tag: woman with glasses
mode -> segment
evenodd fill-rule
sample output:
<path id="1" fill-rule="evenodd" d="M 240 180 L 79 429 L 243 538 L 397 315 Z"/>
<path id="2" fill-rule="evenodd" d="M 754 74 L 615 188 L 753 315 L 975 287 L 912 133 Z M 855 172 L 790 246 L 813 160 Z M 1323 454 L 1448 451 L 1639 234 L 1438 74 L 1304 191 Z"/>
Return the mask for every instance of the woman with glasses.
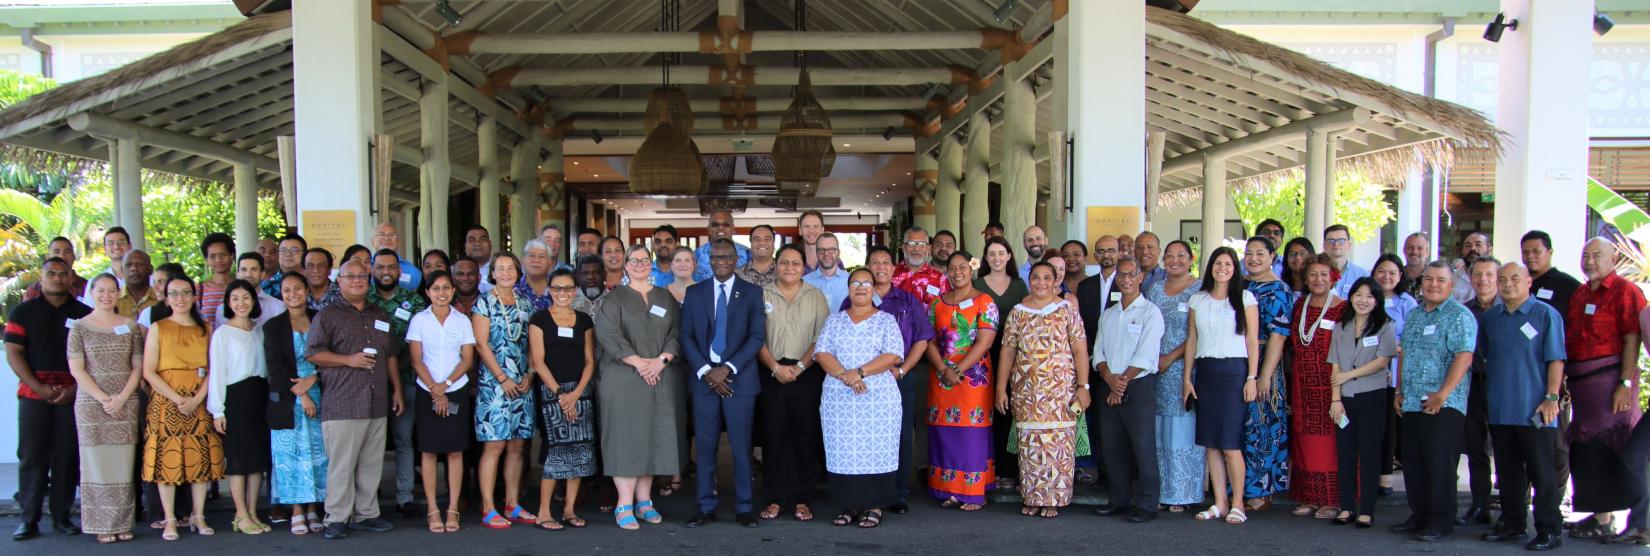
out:
<path id="1" fill-rule="evenodd" d="M 69 370 L 76 383 L 76 397 L 73 407 L 79 448 L 82 532 L 97 535 L 97 543 L 104 544 L 131 540 L 136 503 L 133 479 L 135 447 L 139 437 L 137 392 L 143 376 L 144 329 L 132 319 L 115 314 L 114 306 L 121 293 L 119 282 L 112 274 L 104 273 L 92 279 L 87 288 L 94 305 L 93 312 L 72 323 L 67 342 Z"/>
<path id="2" fill-rule="evenodd" d="M 1011 311 L 1029 294 L 1025 281 L 1019 276 L 1012 249 L 1008 241 L 999 236 L 987 238 L 985 243 L 984 260 L 973 283 L 973 288 L 990 296 L 1000 314 L 1004 314 L 1003 327 L 1007 325 L 1005 311 Z M 1019 475 L 1017 457 L 1010 445 L 1014 436 L 1013 418 L 993 419 L 992 439 L 997 439 L 994 454 L 998 488 L 1013 488 Z M 1004 361 L 1001 357 L 1003 335 L 999 334 L 993 339 L 991 356 L 993 361 Z M 999 376 L 1009 368 L 1002 365 Z"/>
<path id="3" fill-rule="evenodd" d="M 613 516 L 619 527 L 630 530 L 639 529 L 638 519 L 654 524 L 664 521 L 651 499 L 653 477 L 679 475 L 687 417 L 684 372 L 675 362 L 679 353 L 679 303 L 666 289 L 651 285 L 652 257 L 646 245 L 632 246 L 623 256 L 627 285 L 610 290 L 594 318 L 599 354 L 597 405 L 603 473 L 612 477 L 619 494 Z"/>
<path id="4" fill-rule="evenodd" d="M 530 361 L 540 383 L 538 410 L 542 425 L 543 458 L 540 488 L 539 527 L 549 530 L 560 530 L 564 524 L 580 529 L 587 524 L 574 513 L 582 478 L 595 475 L 594 407 L 591 384 L 595 369 L 595 339 L 592 331 L 594 323 L 591 317 L 570 308 L 576 288 L 571 270 L 562 269 L 552 273 L 549 282 L 551 307 L 534 313 L 529 328 Z M 558 482 L 564 480 L 566 487 L 561 521 L 552 517 L 550 504 Z"/>
<path id="5" fill-rule="evenodd" d="M 806 261 L 801 244 L 782 245 L 775 258 L 776 281 L 763 289 L 766 318 L 766 340 L 757 357 L 766 371 L 761 373 L 760 414 L 764 435 L 764 482 L 771 502 L 758 514 L 763 519 L 774 519 L 787 509 L 798 522 L 814 519 L 810 504 L 821 458 L 819 412 L 823 374 L 815 363 L 815 341 L 831 312 L 821 290 L 802 281 Z"/>
<path id="6" fill-rule="evenodd" d="M 1086 372 L 1077 372 L 1088 367 L 1088 344 L 1077 307 L 1058 296 L 1056 286 L 1059 280 L 1052 265 L 1039 261 L 1030 268 L 1031 293 L 1012 309 L 1003 331 L 1001 368 L 995 382 L 995 409 L 1000 413 L 1011 414 L 1017 424 L 1014 439 L 1020 459 L 1020 491 L 1023 498 L 1022 515 L 1055 518 L 1060 508 L 1070 504 L 1077 445 L 1077 426 L 1090 402 Z"/>
<path id="7" fill-rule="evenodd" d="M 860 528 L 877 528 L 883 517 L 882 509 L 897 500 L 895 477 L 898 467 L 902 409 L 901 396 L 892 369 L 899 365 L 905 353 L 900 325 L 891 314 L 880 311 L 873 302 L 875 284 L 870 270 L 859 268 L 849 274 L 849 307 L 830 316 L 818 337 L 815 356 L 826 376 L 821 392 L 820 413 L 829 487 L 834 503 L 843 510 L 831 522 L 838 527 L 857 523 Z"/>
<path id="8" fill-rule="evenodd" d="M 1280 277 L 1287 283 L 1292 291 L 1298 293 L 1306 292 L 1308 288 L 1306 280 L 1306 266 L 1315 256 L 1314 247 L 1310 240 L 1303 237 L 1297 237 L 1290 240 L 1284 248 L 1284 275 Z"/>
<path id="9" fill-rule="evenodd" d="M 1247 482 L 1245 486 L 1246 508 L 1250 511 L 1261 511 L 1270 507 L 1272 495 L 1289 491 L 1289 453 L 1286 393 L 1283 374 L 1278 372 L 1289 333 L 1289 312 L 1294 297 L 1290 288 L 1273 274 L 1272 263 L 1275 258 L 1275 245 L 1265 236 L 1254 236 L 1246 242 L 1242 263 L 1247 277 L 1244 281 L 1247 290 L 1256 299 L 1260 325 L 1257 331 L 1262 356 L 1256 388 L 1256 397 L 1248 406 L 1244 427 Z M 1294 515 L 1309 515 L 1315 508 L 1303 504 L 1294 510 Z"/>
<path id="10" fill-rule="evenodd" d="M 1239 257 L 1231 247 L 1220 247 L 1214 251 L 1206 265 L 1200 290 L 1188 302 L 1188 328 L 1183 360 L 1186 371 L 1182 383 L 1182 401 L 1198 400 L 1196 442 L 1205 448 L 1205 460 L 1215 496 L 1214 504 L 1194 517 L 1199 521 L 1224 520 L 1230 524 L 1241 524 L 1247 521 L 1247 513 L 1240 507 L 1245 484 L 1244 423 L 1248 403 L 1255 400 L 1260 351 L 1257 329 L 1261 326 L 1255 296 L 1244 287 L 1244 279 L 1239 271 Z"/>
<path id="11" fill-rule="evenodd" d="M 520 260 L 510 252 L 500 252 L 493 257 L 489 282 L 495 286 L 478 299 L 471 315 L 472 328 L 482 365 L 477 388 L 475 427 L 476 440 L 483 443 L 483 451 L 478 468 L 484 526 L 494 529 L 508 528 L 512 522 L 530 524 L 537 523 L 537 517 L 525 511 L 518 503 L 525 445 L 534 434 L 532 391 L 533 376 L 526 355 L 526 333 L 532 310 L 530 302 L 518 294 L 516 288 L 520 275 Z M 494 500 L 494 489 L 499 473 L 501 455 L 505 488 L 505 513 L 500 515 Z"/>
<path id="12" fill-rule="evenodd" d="M 998 328 L 998 310 L 990 296 L 974 289 L 970 277 L 974 271 L 972 255 L 959 249 L 946 258 L 946 276 L 953 288 L 930 303 L 929 316 L 938 338 L 927 346 L 927 358 L 935 375 L 929 382 L 927 419 L 930 442 L 928 485 L 931 493 L 946 508 L 956 507 L 964 511 L 978 511 L 986 505 L 985 493 L 995 482 L 990 433 L 993 386 L 992 367 L 989 352 Z"/>
<path id="13" fill-rule="evenodd" d="M 210 332 L 196 305 L 195 283 L 185 275 L 171 277 L 164 287 L 170 316 L 154 323 L 144 347 L 144 376 L 153 391 L 148 411 L 148 425 L 145 435 L 142 480 L 158 484 L 165 518 L 162 539 L 178 540 L 174 503 L 177 485 L 189 484 L 193 513 L 187 526 L 203 535 L 212 535 L 216 531 L 205 524 L 204 513 L 208 485 L 224 477 L 223 448 L 219 437 L 211 428 L 211 420 L 205 409 L 208 356 Z"/>
<path id="14" fill-rule="evenodd" d="M 458 503 L 464 469 L 464 453 L 471 447 L 470 437 L 475 421 L 472 415 L 473 402 L 468 371 L 474 368 L 476 339 L 472 320 L 451 306 L 456 290 L 450 274 L 442 269 L 424 275 L 424 296 L 430 300 L 430 306 L 414 316 L 407 329 L 409 357 L 416 377 L 416 390 L 413 402 L 417 446 L 421 453 L 422 484 L 426 500 L 428 530 L 434 533 L 450 533 L 460 530 Z M 437 502 L 438 455 L 445 460 L 449 498 L 444 517 Z"/>
<path id="15" fill-rule="evenodd" d="M 291 506 L 289 532 L 295 536 L 323 532 L 324 524 L 318 512 L 324 502 L 327 462 L 318 412 L 321 391 L 317 367 L 306 357 L 309 326 L 317 310 L 309 307 L 309 290 L 307 279 L 300 272 L 283 275 L 280 284 L 281 299 L 287 311 L 263 324 L 264 353 L 269 374 L 271 403 L 269 409 L 273 466 L 271 474 L 271 500 Z"/>

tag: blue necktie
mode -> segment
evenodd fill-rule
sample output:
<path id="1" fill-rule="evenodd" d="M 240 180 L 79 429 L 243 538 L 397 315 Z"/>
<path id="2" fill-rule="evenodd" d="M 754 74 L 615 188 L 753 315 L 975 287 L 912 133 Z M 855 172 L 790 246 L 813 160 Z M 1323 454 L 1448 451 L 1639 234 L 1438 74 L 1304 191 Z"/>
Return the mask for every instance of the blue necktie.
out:
<path id="1" fill-rule="evenodd" d="M 717 294 L 714 318 L 714 333 L 710 348 L 712 353 L 720 359 L 726 347 L 727 317 L 727 296 L 725 284 L 717 284 Z"/>

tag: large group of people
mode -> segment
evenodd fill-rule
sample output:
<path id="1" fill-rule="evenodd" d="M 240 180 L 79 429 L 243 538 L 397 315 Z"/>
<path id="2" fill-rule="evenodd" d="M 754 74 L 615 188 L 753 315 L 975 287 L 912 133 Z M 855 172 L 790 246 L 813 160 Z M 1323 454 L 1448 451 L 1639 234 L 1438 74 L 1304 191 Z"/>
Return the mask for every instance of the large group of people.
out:
<path id="1" fill-rule="evenodd" d="M 986 227 L 980 255 L 959 249 L 953 232 L 909 228 L 892 247 L 870 246 L 863 267 L 848 269 L 821 213 L 803 213 L 790 243 L 767 224 L 748 228 L 749 247 L 736 243 L 733 214 L 713 211 L 706 241 L 690 250 L 673 226 L 659 226 L 644 245 L 581 229 L 565 262 L 562 229 L 548 225 L 514 252 L 494 250 L 487 228 L 467 229 L 461 253 L 402 257 L 396 227 L 379 225 L 372 242 L 335 255 L 288 234 L 239 255 L 227 234 L 209 234 L 200 243 L 207 274 L 198 282 L 177 264 L 154 265 L 118 226 L 104 233 L 110 269 L 85 280 L 74 273 L 74 244 L 60 237 L 4 329 L 8 360 L 19 378 L 21 522 L 13 538 L 36 537 L 45 498 L 55 531 L 92 533 L 100 544 L 127 541 L 143 521 L 167 539 L 215 533 L 203 511 L 214 484 L 228 477 L 235 533 L 264 534 L 283 521 L 291 534 L 343 538 L 356 531 L 387 531 L 377 494 L 392 446 L 396 511 L 441 534 L 459 531 L 469 508 L 482 528 L 581 528 L 580 501 L 591 497 L 627 531 L 665 522 L 653 498 L 691 490 L 697 507 L 686 527 L 710 526 L 726 493 L 742 527 L 787 516 L 809 522 L 822 489 L 835 509 L 832 525 L 867 529 L 909 509 L 913 489 L 945 508 L 978 512 L 996 489 L 1017 489 L 1024 516 L 1056 518 L 1085 482 L 1110 495 L 1095 513 L 1143 524 L 1165 513 L 1237 525 L 1286 496 L 1295 516 L 1368 529 L 1396 470 L 1402 470 L 1410 515 L 1388 529 L 1424 541 L 1440 540 L 1460 526 L 1490 526 L 1481 538 L 1547 551 L 1569 538 L 1648 544 L 1650 426 L 1641 426 L 1638 357 L 1650 316 L 1639 288 L 1615 274 L 1616 246 L 1601 238 L 1585 244 L 1581 281 L 1553 268 L 1551 239 L 1539 230 L 1524 235 L 1517 263 L 1491 259 L 1488 234 L 1469 233 L 1458 257 L 1431 258 L 1429 238 L 1417 233 L 1366 268 L 1351 261 L 1351 232 L 1339 224 L 1323 230 L 1323 251 L 1269 219 L 1238 249 L 1219 247 L 1203 262 L 1183 240 L 1164 244 L 1150 231 L 1052 247 L 1035 225 L 1022 233 L 1023 263 L 998 224 Z M 1456 465 L 1467 456 L 1473 503 L 1457 514 Z M 1571 480 L 1577 521 L 1566 524 L 1559 509 Z M 724 444 L 732 483 L 718 485 Z M 78 488 L 80 525 L 68 515 Z"/>

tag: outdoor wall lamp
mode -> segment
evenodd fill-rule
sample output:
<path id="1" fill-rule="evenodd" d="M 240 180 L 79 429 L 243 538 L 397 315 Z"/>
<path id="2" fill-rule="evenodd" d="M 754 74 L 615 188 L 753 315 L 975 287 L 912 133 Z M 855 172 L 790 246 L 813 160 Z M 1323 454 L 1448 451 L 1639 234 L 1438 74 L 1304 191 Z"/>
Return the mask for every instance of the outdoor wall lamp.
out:
<path id="1" fill-rule="evenodd" d="M 1491 42 L 1499 42 L 1503 33 L 1507 30 L 1516 30 L 1519 22 L 1516 20 L 1507 21 L 1505 13 L 1498 13 L 1493 20 L 1486 27 L 1483 38 Z"/>
<path id="2" fill-rule="evenodd" d="M 1616 23 L 1608 15 L 1595 11 L 1595 15 L 1593 19 L 1593 29 L 1596 35 L 1602 36 L 1608 33 Z"/>

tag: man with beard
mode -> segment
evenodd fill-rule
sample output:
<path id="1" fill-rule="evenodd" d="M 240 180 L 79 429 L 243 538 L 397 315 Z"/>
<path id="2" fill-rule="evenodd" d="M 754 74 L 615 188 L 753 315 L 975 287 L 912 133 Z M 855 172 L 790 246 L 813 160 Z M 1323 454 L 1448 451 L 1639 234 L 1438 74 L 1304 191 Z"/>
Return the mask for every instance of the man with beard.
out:
<path id="1" fill-rule="evenodd" d="M 587 255 L 598 255 L 603 236 L 600 232 L 592 228 L 584 228 L 579 231 L 576 243 L 575 259 L 583 257 Z"/>
<path id="2" fill-rule="evenodd" d="M 553 223 L 543 225 L 539 232 L 539 239 L 546 244 L 550 259 L 553 264 L 551 272 L 564 269 L 571 270 L 572 266 L 561 260 L 560 256 L 563 245 L 562 231 L 558 225 Z"/>
<path id="3" fill-rule="evenodd" d="M 731 241 L 737 230 L 731 210 L 713 210 L 708 215 L 707 224 L 708 240 L 695 250 L 696 267 L 693 278 L 696 283 L 709 278 L 713 274 L 710 255 L 711 245 L 721 238 Z M 743 267 L 749 263 L 751 257 L 749 249 L 742 245 L 734 243 L 737 259 L 736 268 Z"/>
<path id="4" fill-rule="evenodd" d="M 943 273 L 930 264 L 930 247 L 928 234 L 923 228 L 913 226 L 905 232 L 902 248 L 904 258 L 895 269 L 892 278 L 893 285 L 913 295 L 926 307 L 941 295 L 950 289 L 947 279 Z"/>
<path id="5" fill-rule="evenodd" d="M 571 307 L 575 310 L 593 316 L 597 309 L 600 300 L 607 290 L 604 286 L 605 278 L 605 266 L 601 256 L 590 254 L 579 257 L 575 274 L 575 283 L 579 290 L 572 302 Z"/>
<path id="6" fill-rule="evenodd" d="M 1100 272 L 1081 281 L 1073 291 L 1078 299 L 1079 311 L 1082 316 L 1087 337 L 1091 339 L 1095 337 L 1100 316 L 1109 305 L 1121 298 L 1121 293 L 1115 288 L 1116 266 L 1119 251 L 1117 241 L 1114 237 L 1102 236 L 1095 242 L 1095 257 L 1100 266 Z M 1070 257 L 1063 255 L 1066 261 L 1068 281 L 1071 275 L 1073 266 L 1080 272 L 1083 267 Z M 1078 241 L 1076 247 L 1083 247 Z M 1062 253 L 1068 248 L 1063 246 Z M 1098 430 L 1091 427 L 1091 432 Z"/>
<path id="7" fill-rule="evenodd" d="M 657 287 L 665 287 L 674 281 L 674 276 L 670 270 L 670 261 L 677 247 L 679 238 L 678 232 L 672 225 L 664 224 L 655 228 L 652 233 L 652 242 L 651 246 L 655 259 L 651 273 L 653 285 Z"/>
<path id="8" fill-rule="evenodd" d="M 1023 280 L 1029 276 L 1029 270 L 1032 264 L 1042 260 L 1048 244 L 1047 236 L 1040 227 L 1034 225 L 1027 228 L 1023 234 L 1023 246 L 1028 256 L 1018 270 L 1018 276 Z"/>
<path id="9" fill-rule="evenodd" d="M 478 225 L 469 227 L 465 232 L 464 255 L 474 261 L 478 266 L 480 279 L 480 291 L 484 293 L 492 289 L 492 284 L 488 283 L 488 278 L 490 274 L 490 259 L 492 255 L 492 244 L 488 230 L 484 227 Z"/>
<path id="10" fill-rule="evenodd" d="M 400 268 L 399 285 L 402 289 L 417 290 L 422 283 L 422 272 L 419 266 L 399 255 L 397 250 L 400 243 L 399 230 L 392 224 L 386 222 L 378 225 L 375 229 L 373 244 L 374 248 L 379 252 L 386 250 L 397 253 Z"/>
<path id="11" fill-rule="evenodd" d="M 1454 289 L 1451 295 L 1457 302 L 1465 303 L 1472 298 L 1474 294 L 1470 282 L 1467 266 L 1470 262 L 1480 257 L 1491 255 L 1491 238 L 1486 232 L 1476 231 L 1467 235 L 1462 244 L 1461 253 L 1462 257 L 1454 268 L 1456 276 Z"/>
<path id="12" fill-rule="evenodd" d="M 1420 294 L 1421 274 L 1425 266 L 1431 259 L 1430 252 L 1431 248 L 1430 240 L 1424 232 L 1416 232 L 1408 235 L 1404 241 L 1402 250 L 1405 263 L 1403 270 L 1403 278 L 1409 285 L 1408 293 L 1419 299 Z"/>
<path id="13" fill-rule="evenodd" d="M 267 279 L 259 283 L 259 290 L 272 297 L 280 299 L 280 282 L 287 273 L 303 273 L 303 261 L 305 253 L 308 249 L 307 242 L 298 234 L 289 233 L 281 238 L 277 245 L 275 261 L 275 272 Z M 266 265 L 272 259 L 265 259 Z"/>
<path id="14" fill-rule="evenodd" d="M 957 243 L 955 235 L 950 230 L 940 230 L 934 234 L 931 244 L 932 258 L 930 265 L 938 269 L 945 268 L 950 255 L 957 249 Z"/>
<path id="15" fill-rule="evenodd" d="M 825 226 L 822 212 L 815 210 L 808 210 L 798 217 L 798 231 L 805 257 L 804 274 L 810 273 L 819 268 L 820 263 L 817 251 L 819 238 L 825 233 Z"/>
<path id="16" fill-rule="evenodd" d="M 257 283 L 259 277 L 263 276 L 263 259 L 259 254 L 252 252 L 240 254 L 236 262 L 236 278 L 251 283 Z M 255 301 L 260 309 L 260 316 L 253 320 L 256 326 L 261 326 L 269 320 L 285 312 L 286 308 L 284 303 L 278 298 L 269 296 L 260 290 Z M 226 311 L 226 303 L 218 306 L 214 317 L 220 322 L 227 322 Z"/>
<path id="17" fill-rule="evenodd" d="M 474 260 L 467 257 L 462 257 L 452 262 L 449 268 L 453 278 L 455 293 L 452 303 L 454 309 L 465 315 L 469 315 L 480 295 L 479 286 L 481 282 L 479 266 Z"/>
<path id="18" fill-rule="evenodd" d="M 394 250 L 381 248 L 373 257 L 372 280 L 375 286 L 366 299 L 388 316 L 390 336 L 397 352 L 404 352 L 406 331 L 413 316 L 424 310 L 429 304 L 414 291 L 402 288 L 401 260 Z M 396 457 L 396 499 L 398 514 L 409 519 L 423 516 L 422 510 L 415 505 L 413 496 L 415 456 L 413 442 L 413 428 L 416 412 L 408 411 L 393 417 L 392 432 Z M 405 363 L 389 370 L 399 375 L 402 399 L 411 399 L 416 394 L 410 358 L 399 358 Z"/>
<path id="19" fill-rule="evenodd" d="M 846 300 L 848 293 L 848 273 L 840 264 L 840 251 L 838 239 L 834 234 L 827 232 L 820 235 L 817 241 L 816 249 L 820 266 L 806 274 L 803 281 L 819 289 L 827 298 L 827 307 L 838 307 Z"/>
<path id="20" fill-rule="evenodd" d="M 776 233 L 772 227 L 762 223 L 752 228 L 748 236 L 751 244 L 749 263 L 739 267 L 735 272 L 740 278 L 761 288 L 765 288 L 777 280 L 777 265 L 774 256 Z"/>

